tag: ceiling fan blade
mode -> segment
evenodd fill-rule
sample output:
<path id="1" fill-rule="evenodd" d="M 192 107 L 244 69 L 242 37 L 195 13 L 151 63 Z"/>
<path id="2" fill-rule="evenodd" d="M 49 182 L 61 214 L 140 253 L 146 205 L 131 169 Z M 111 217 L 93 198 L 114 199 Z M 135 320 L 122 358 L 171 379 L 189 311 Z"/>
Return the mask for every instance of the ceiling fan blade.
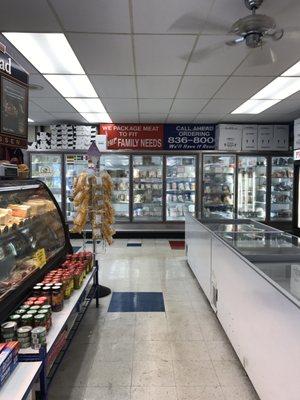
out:
<path id="1" fill-rule="evenodd" d="M 181 57 L 183 59 L 186 61 L 188 60 L 192 63 L 196 63 L 202 60 L 211 56 L 215 51 L 220 49 L 224 47 L 226 43 L 222 42 L 221 43 L 217 43 L 212 45 L 205 48 L 200 49 L 193 52 L 193 53 L 190 58 L 190 54 L 187 54 Z"/>
<path id="2" fill-rule="evenodd" d="M 246 61 L 248 66 L 252 67 L 264 65 L 268 65 L 276 62 L 277 61 L 277 57 L 275 53 L 270 46 L 269 46 L 265 44 L 261 47 L 253 49 L 251 49 Z"/>
<path id="3" fill-rule="evenodd" d="M 243 43 L 245 39 L 244 37 L 238 37 L 238 38 L 233 40 L 227 41 L 226 42 L 227 45 L 229 46 L 233 46 Z"/>
<path id="4" fill-rule="evenodd" d="M 195 16 L 195 13 L 188 13 L 183 15 L 172 23 L 172 24 L 168 29 L 168 31 L 176 31 L 199 32 L 206 28 L 210 29 L 221 30 L 227 32 L 229 27 L 215 21 L 210 21 L 200 17 Z"/>
<path id="5" fill-rule="evenodd" d="M 298 27 L 285 27 L 284 30 L 284 35 L 290 39 L 300 40 L 300 28 Z"/>
<path id="6" fill-rule="evenodd" d="M 282 39 L 282 36 L 283 38 L 285 32 L 284 29 L 279 29 L 269 34 L 267 33 L 266 32 L 265 36 L 270 38 L 275 41 L 277 41 L 281 39 Z"/>

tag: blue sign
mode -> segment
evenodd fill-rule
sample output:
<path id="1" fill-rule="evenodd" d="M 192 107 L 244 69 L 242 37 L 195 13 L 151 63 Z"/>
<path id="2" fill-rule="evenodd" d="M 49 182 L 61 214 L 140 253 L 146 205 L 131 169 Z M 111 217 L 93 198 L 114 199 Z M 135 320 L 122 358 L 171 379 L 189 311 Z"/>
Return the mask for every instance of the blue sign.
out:
<path id="1" fill-rule="evenodd" d="M 214 150 L 215 148 L 215 124 L 165 124 L 164 127 L 164 150 L 171 150 Z"/>

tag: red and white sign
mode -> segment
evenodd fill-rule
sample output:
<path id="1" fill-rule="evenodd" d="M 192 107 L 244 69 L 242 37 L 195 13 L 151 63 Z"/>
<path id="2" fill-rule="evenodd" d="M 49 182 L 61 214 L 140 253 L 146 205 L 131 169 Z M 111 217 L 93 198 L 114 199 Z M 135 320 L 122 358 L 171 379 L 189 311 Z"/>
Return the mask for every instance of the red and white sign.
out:
<path id="1" fill-rule="evenodd" d="M 101 124 L 99 131 L 100 135 L 106 134 L 107 138 L 107 150 L 159 150 L 163 149 L 163 124 Z"/>

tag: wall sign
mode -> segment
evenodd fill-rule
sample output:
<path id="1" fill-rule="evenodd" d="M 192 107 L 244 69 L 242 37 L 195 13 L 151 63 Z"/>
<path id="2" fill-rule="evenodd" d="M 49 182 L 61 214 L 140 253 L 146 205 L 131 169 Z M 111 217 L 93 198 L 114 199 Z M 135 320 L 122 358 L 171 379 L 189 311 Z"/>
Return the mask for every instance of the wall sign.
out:
<path id="1" fill-rule="evenodd" d="M 166 124 L 164 127 L 164 150 L 211 150 L 215 149 L 215 125 L 211 124 L 179 124 L 181 125 L 173 124 Z"/>
<path id="2" fill-rule="evenodd" d="M 157 124 L 101 124 L 99 131 L 100 135 L 106 134 L 107 138 L 107 150 L 112 150 L 163 150 L 163 125 Z"/>
<path id="3" fill-rule="evenodd" d="M 19 65 L 16 62 L 6 51 L 6 46 L 0 43 L 0 75 L 1 79 L 0 118 L 0 145 L 27 148 L 28 126 L 27 117 L 28 119 L 28 73 Z"/>

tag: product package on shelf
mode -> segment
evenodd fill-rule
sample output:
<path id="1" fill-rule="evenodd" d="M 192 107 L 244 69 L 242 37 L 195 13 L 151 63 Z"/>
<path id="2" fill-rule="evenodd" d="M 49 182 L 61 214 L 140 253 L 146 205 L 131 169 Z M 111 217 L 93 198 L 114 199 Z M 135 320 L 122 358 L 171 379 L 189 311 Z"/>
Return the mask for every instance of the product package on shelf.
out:
<path id="1" fill-rule="evenodd" d="M 90 221 L 92 229 L 93 240 L 102 240 L 109 245 L 112 244 L 113 236 L 115 232 L 111 225 L 114 223 L 114 209 L 111 202 L 113 187 L 113 182 L 109 174 L 105 171 L 93 175 L 83 172 L 74 180 L 73 193 L 73 200 L 76 211 L 76 214 L 71 232 L 76 233 L 81 233 L 86 225 L 87 221 Z"/>

